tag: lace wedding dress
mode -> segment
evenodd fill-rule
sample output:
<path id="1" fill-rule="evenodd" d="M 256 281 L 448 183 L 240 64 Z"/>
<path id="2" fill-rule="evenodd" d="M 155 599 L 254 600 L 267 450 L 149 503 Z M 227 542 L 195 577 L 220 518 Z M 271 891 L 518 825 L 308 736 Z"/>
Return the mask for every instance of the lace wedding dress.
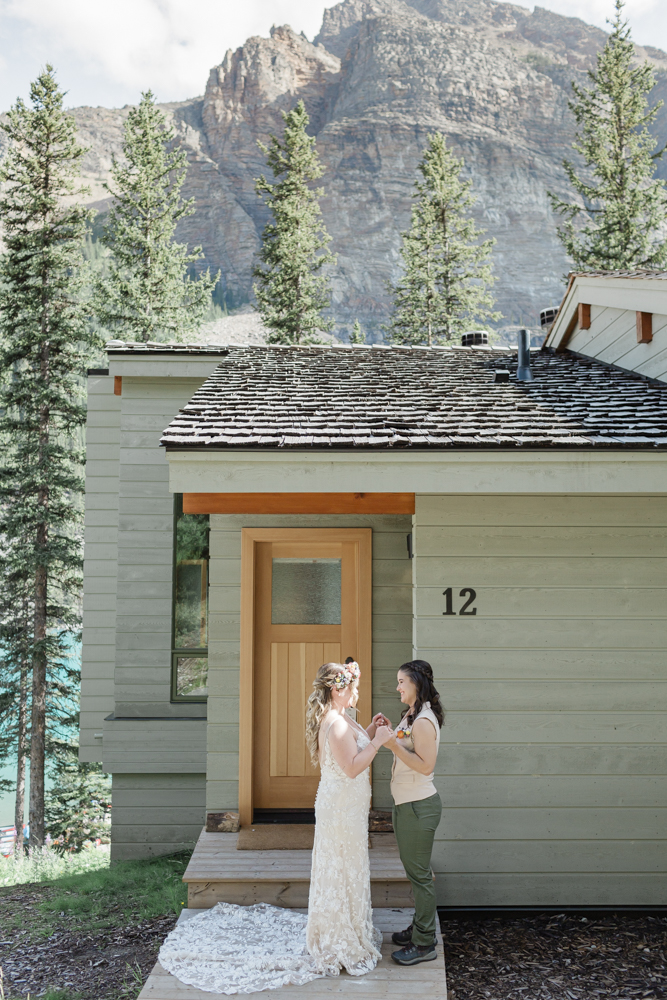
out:
<path id="1" fill-rule="evenodd" d="M 319 977 L 338 975 L 342 968 L 355 977 L 372 971 L 380 957 L 381 934 L 372 926 L 368 848 L 368 816 L 371 794 L 368 769 L 353 779 L 348 778 L 337 764 L 329 745 L 328 730 L 324 733 L 321 778 L 315 803 L 316 823 L 310 887 L 308 915 L 262 903 L 247 907 L 221 903 L 176 926 L 166 939 L 158 956 L 164 969 L 183 982 L 209 992 L 222 994 L 251 993 L 288 985 L 302 985 Z M 370 742 L 364 730 L 354 726 L 359 751 Z"/>
<path id="2" fill-rule="evenodd" d="M 316 823 L 313 853 L 306 938 L 309 953 L 329 975 L 337 975 L 342 966 L 351 975 L 362 975 L 374 968 L 380 957 L 381 934 L 373 927 L 372 919 L 368 841 L 368 819 L 371 796 L 371 787 L 368 768 L 354 779 L 347 777 L 335 760 L 329 742 L 329 726 L 323 737 L 321 776 L 315 803 Z M 363 750 L 370 742 L 366 732 L 354 723 L 358 751 Z"/>

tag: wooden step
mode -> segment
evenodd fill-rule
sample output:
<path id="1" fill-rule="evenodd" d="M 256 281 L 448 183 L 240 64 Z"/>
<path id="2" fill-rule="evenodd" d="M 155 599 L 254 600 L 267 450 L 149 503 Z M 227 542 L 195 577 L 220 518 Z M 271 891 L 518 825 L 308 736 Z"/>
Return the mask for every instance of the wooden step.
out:
<path id="1" fill-rule="evenodd" d="M 437 960 L 404 969 L 393 962 L 389 956 L 396 946 L 391 943 L 391 931 L 405 927 L 412 920 L 412 911 L 384 908 L 374 912 L 374 923 L 383 933 L 382 959 L 374 971 L 362 977 L 352 977 L 343 972 L 339 977 L 319 979 L 300 987 L 286 986 L 270 992 L 271 1000 L 331 1000 L 335 996 L 343 1000 L 404 1000 L 405 996 L 418 992 L 422 1000 L 448 1000 L 443 942 L 438 928 L 438 955 Z M 205 1000 L 213 995 L 182 983 L 168 973 L 157 963 L 137 1000 Z M 179 920 L 190 919 L 194 911 L 184 911 Z"/>
<path id="2" fill-rule="evenodd" d="M 311 864 L 311 850 L 237 851 L 236 846 L 237 834 L 223 833 L 209 833 L 202 831 L 183 878 L 188 887 L 188 909 L 210 908 L 219 901 L 245 905 L 263 902 L 286 907 L 306 907 L 308 902 Z M 372 904 L 374 908 L 389 907 L 409 907 L 413 905 L 411 888 L 399 856 L 394 833 L 370 834 L 372 848 L 369 852 L 371 876 Z"/>

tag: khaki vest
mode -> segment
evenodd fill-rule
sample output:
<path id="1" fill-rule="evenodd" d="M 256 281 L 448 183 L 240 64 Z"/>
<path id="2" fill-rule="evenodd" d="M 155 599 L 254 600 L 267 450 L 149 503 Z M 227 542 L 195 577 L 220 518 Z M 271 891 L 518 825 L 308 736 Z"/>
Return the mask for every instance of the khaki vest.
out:
<path id="1" fill-rule="evenodd" d="M 432 774 L 426 775 L 416 772 L 394 754 L 391 782 L 391 791 L 395 804 L 398 805 L 427 798 L 437 793 Z M 436 748 L 439 749 L 440 737 L 440 728 L 436 717 L 430 707 L 430 702 L 426 702 L 416 719 L 427 718 L 433 724 L 436 735 Z M 410 736 L 403 743 L 406 749 L 414 750 L 414 744 Z M 401 721 L 402 726 L 405 717 Z"/>

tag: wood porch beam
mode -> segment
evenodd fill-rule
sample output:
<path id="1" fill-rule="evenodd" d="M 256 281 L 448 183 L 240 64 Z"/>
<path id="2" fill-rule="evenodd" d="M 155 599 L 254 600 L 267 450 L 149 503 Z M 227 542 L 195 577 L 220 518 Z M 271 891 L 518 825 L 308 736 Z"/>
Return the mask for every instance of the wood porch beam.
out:
<path id="1" fill-rule="evenodd" d="M 415 510 L 415 493 L 183 493 L 183 512 L 187 514 L 401 514 L 413 514 Z"/>

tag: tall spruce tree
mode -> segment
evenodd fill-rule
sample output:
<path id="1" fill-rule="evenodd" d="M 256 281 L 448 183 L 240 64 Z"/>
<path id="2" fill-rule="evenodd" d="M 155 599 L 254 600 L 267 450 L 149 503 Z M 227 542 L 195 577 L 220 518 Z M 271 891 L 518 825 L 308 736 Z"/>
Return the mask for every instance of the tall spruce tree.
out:
<path id="1" fill-rule="evenodd" d="M 59 748 L 52 771 L 53 782 L 46 796 L 46 820 L 51 837 L 61 851 L 75 852 L 81 850 L 97 838 L 108 844 L 111 801 L 111 776 L 103 773 L 99 763 L 79 763 L 76 747 Z"/>
<path id="2" fill-rule="evenodd" d="M 395 343 L 432 345 L 451 340 L 480 320 L 499 318 L 500 314 L 493 311 L 493 299 L 488 289 L 494 282 L 489 261 L 494 239 L 479 242 L 482 233 L 467 214 L 475 199 L 470 192 L 471 183 L 460 178 L 463 161 L 456 158 L 447 147 L 444 134 L 436 133 L 428 136 L 428 146 L 418 167 L 421 177 L 416 182 L 410 230 L 404 233 L 401 254 L 403 261 L 403 276 L 392 289 L 395 310 L 385 331 Z"/>
<path id="3" fill-rule="evenodd" d="M 336 256 L 325 250 L 330 240 L 323 223 L 318 200 L 324 190 L 311 188 L 308 183 L 317 179 L 324 173 L 315 148 L 315 138 L 306 134 L 309 120 L 303 101 L 299 101 L 295 108 L 283 115 L 285 125 L 283 140 L 271 135 L 269 147 L 258 143 L 277 181 L 270 184 L 263 175 L 255 181 L 257 194 L 265 197 L 274 219 L 264 228 L 262 247 L 258 255 L 260 263 L 252 272 L 257 281 L 254 287 L 258 311 L 269 330 L 268 343 L 303 344 L 316 342 L 318 331 L 331 331 L 334 321 L 321 315 L 330 305 L 330 281 L 321 272 L 326 265 L 335 263 Z"/>
<path id="4" fill-rule="evenodd" d="M 114 161 L 111 171 L 111 183 L 105 186 L 114 199 L 101 239 L 111 253 L 106 275 L 99 279 L 95 288 L 98 319 L 106 328 L 117 331 L 125 338 L 143 341 L 181 340 L 199 326 L 211 304 L 211 292 L 218 278 L 206 271 L 193 281 L 189 274 L 203 255 L 201 246 L 190 249 L 173 239 L 177 223 L 195 212 L 194 199 L 183 200 L 180 193 L 188 170 L 185 150 L 174 146 L 175 130 L 167 124 L 165 115 L 157 108 L 151 91 L 146 91 L 138 105 L 130 110 L 125 127 L 123 147 L 125 163 Z"/>
<path id="5" fill-rule="evenodd" d="M 0 219 L 5 244 L 0 260 L 0 429 L 0 534 L 5 542 L 4 605 L 12 594 L 22 603 L 5 620 L 5 637 L 18 679 L 17 692 L 29 673 L 30 729 L 30 846 L 41 846 L 44 839 L 44 776 L 49 704 L 54 705 L 62 723 L 73 723 L 71 703 L 78 676 L 70 661 L 71 643 L 80 626 L 82 467 L 81 430 L 85 420 L 85 370 L 98 344 L 79 294 L 85 280 L 82 253 L 89 212 L 70 201 L 77 190 L 77 174 L 84 149 L 77 144 L 75 119 L 63 111 L 63 94 L 49 65 L 31 86 L 28 105 L 19 99 L 0 125 L 10 143 L 1 171 Z"/>
<path id="6" fill-rule="evenodd" d="M 563 164 L 572 188 L 580 200 L 577 204 L 550 194 L 553 209 L 565 219 L 557 231 L 566 252 L 578 270 L 603 269 L 658 268 L 667 266 L 667 193 L 664 182 L 654 176 L 656 163 L 666 147 L 656 150 L 656 141 L 648 130 L 663 102 L 659 100 L 650 108 L 648 97 L 656 82 L 651 64 L 634 65 L 635 56 L 628 23 L 623 17 L 624 0 L 616 0 L 611 33 L 603 49 L 598 55 L 596 68 L 587 72 L 592 85 L 586 89 L 573 82 L 574 99 L 568 103 L 576 121 L 577 131 L 573 147 L 584 161 L 581 171 L 568 159 Z"/>

